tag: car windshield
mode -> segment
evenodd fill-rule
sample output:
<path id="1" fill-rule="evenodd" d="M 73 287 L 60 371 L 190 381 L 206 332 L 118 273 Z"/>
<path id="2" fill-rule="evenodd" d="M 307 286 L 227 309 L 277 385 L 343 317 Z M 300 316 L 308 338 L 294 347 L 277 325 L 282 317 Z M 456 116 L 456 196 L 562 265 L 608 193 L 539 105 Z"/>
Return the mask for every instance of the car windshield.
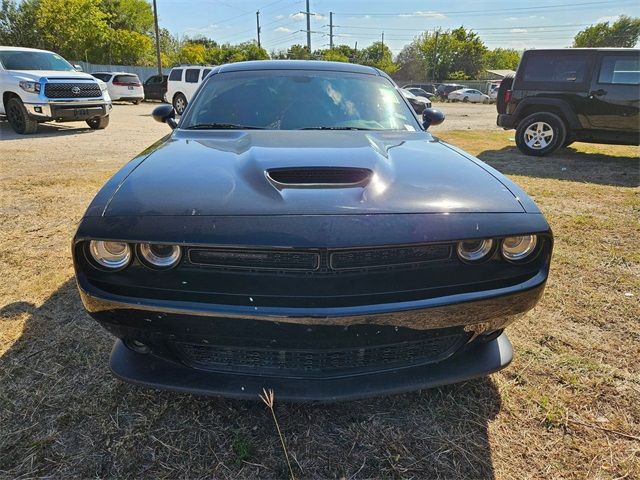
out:
<path id="1" fill-rule="evenodd" d="M 180 124 L 180 128 L 253 128 L 286 130 L 309 129 L 414 130 L 420 129 L 417 120 L 392 83 L 386 78 L 374 75 L 324 71 L 284 70 L 263 70 L 221 73 L 208 77 Z"/>
<path id="2" fill-rule="evenodd" d="M 60 56 L 55 53 L 23 50 L 12 50 L 10 51 L 0 51 L 0 61 L 6 70 L 39 70 L 62 71 L 74 71 L 74 67 Z"/>

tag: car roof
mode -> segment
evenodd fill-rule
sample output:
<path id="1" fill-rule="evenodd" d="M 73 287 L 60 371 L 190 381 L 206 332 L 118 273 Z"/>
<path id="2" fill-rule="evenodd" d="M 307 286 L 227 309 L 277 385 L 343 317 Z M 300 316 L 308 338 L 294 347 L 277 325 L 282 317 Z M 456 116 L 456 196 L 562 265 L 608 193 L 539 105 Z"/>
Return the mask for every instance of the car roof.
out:
<path id="1" fill-rule="evenodd" d="M 25 47 L 7 46 L 0 46 L 0 51 L 28 51 L 39 52 L 52 53 L 56 53 L 51 51 L 39 49 Z"/>
<path id="2" fill-rule="evenodd" d="M 115 72 L 111 71 L 98 71 L 97 72 L 93 72 L 90 74 L 101 74 L 120 75 L 138 75 L 135 73 L 118 71 Z"/>
<path id="3" fill-rule="evenodd" d="M 303 70 L 326 71 L 334 71 L 354 73 L 360 73 L 379 76 L 382 76 L 379 70 L 373 67 L 356 64 L 341 62 L 336 62 L 312 60 L 264 60 L 260 61 L 250 61 L 240 62 L 222 65 L 216 68 L 217 73 L 222 73 L 239 71 L 260 70 Z"/>

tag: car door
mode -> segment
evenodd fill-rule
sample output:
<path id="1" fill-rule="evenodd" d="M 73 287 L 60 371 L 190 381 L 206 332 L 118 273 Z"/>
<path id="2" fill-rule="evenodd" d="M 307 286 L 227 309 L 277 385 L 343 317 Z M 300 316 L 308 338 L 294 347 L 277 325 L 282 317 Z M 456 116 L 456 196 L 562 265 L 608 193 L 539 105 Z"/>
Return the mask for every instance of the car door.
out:
<path id="1" fill-rule="evenodd" d="M 589 97 L 590 106 L 588 122 L 595 128 L 625 132 L 640 132 L 640 51 L 636 50 L 622 51 L 604 51 L 598 52 Z"/>
<path id="2" fill-rule="evenodd" d="M 161 77 L 157 75 L 153 75 L 145 81 L 144 87 L 145 97 L 149 99 L 155 99 L 160 98 L 160 93 Z"/>

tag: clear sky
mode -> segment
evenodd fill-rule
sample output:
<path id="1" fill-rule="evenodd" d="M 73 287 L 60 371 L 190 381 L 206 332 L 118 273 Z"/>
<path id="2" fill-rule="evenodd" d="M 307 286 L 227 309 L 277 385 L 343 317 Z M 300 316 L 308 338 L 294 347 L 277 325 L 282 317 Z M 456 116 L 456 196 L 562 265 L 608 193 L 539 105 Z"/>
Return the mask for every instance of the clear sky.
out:
<path id="1" fill-rule="evenodd" d="M 314 13 L 311 23 L 312 37 L 312 49 L 329 47 L 329 12 L 333 12 L 334 44 L 344 43 L 362 48 L 380 39 L 383 31 L 385 42 L 395 55 L 417 34 L 425 30 L 446 29 L 463 25 L 476 31 L 489 48 L 508 47 L 519 49 L 570 46 L 574 35 L 586 26 L 597 22 L 615 20 L 618 15 L 640 16 L 640 0 L 540 0 L 535 2 L 522 0 L 501 1 L 441 0 L 310 0 L 310 11 Z M 269 51 L 285 49 L 294 43 L 306 45 L 306 33 L 299 30 L 306 29 L 305 16 L 298 12 L 305 9 L 305 0 L 157 0 L 161 26 L 180 36 L 206 36 L 220 43 L 234 43 L 256 39 L 256 11 L 260 9 L 261 36 L 262 46 Z"/>

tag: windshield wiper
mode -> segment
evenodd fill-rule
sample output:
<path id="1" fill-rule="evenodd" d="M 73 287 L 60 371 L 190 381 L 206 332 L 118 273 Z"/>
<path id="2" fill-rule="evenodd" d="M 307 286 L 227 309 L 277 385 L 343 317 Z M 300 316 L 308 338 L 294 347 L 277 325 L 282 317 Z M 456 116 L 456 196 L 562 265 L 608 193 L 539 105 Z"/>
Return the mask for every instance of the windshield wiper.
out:
<path id="1" fill-rule="evenodd" d="M 184 128 L 186 129 L 265 129 L 264 127 L 250 126 L 237 124 L 227 123 L 210 123 L 206 124 L 199 124 L 191 125 Z"/>
<path id="2" fill-rule="evenodd" d="M 298 130 L 373 130 L 375 129 L 361 127 L 343 126 L 319 126 L 315 127 L 307 127 L 301 128 Z"/>

